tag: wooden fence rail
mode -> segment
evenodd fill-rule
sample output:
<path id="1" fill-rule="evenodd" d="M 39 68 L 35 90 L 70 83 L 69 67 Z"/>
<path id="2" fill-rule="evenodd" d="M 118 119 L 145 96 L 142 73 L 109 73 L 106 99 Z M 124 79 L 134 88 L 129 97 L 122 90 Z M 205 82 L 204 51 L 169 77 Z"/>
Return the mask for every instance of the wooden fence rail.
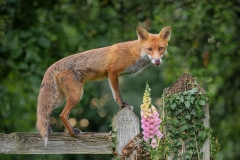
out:
<path id="1" fill-rule="evenodd" d="M 45 148 L 43 140 L 38 133 L 29 133 L 17 132 L 8 134 L 0 133 L 0 154 L 113 154 L 112 142 L 111 133 L 83 133 L 80 137 L 76 138 L 72 137 L 67 133 L 51 133 L 49 140 L 49 143 Z M 117 113 L 113 120 L 113 128 L 117 130 L 116 138 L 118 139 L 116 146 L 116 151 L 115 153 L 120 155 L 122 154 L 122 150 L 126 144 L 140 132 L 139 122 L 139 118 L 135 116 L 132 110 L 128 108 L 124 108 Z"/>
<path id="2" fill-rule="evenodd" d="M 111 139 L 111 133 L 84 133 L 78 138 L 72 137 L 65 133 L 53 133 L 50 135 L 49 144 L 45 147 L 42 139 L 38 133 L 13 133 L 9 134 L 0 134 L 0 154 L 112 154 Z"/>

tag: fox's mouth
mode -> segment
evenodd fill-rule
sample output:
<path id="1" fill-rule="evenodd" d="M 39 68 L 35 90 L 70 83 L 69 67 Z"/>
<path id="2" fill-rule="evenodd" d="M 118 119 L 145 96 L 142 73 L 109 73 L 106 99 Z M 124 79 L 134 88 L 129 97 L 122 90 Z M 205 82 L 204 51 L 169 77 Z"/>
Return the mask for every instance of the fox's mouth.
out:
<path id="1" fill-rule="evenodd" d="M 162 59 L 160 58 L 153 58 L 148 55 L 149 58 L 152 63 L 156 66 L 158 66 L 162 63 Z"/>
<path id="2" fill-rule="evenodd" d="M 155 60 L 154 64 L 155 66 L 159 66 L 161 64 L 161 60 L 160 59 L 156 59 L 158 60 Z"/>

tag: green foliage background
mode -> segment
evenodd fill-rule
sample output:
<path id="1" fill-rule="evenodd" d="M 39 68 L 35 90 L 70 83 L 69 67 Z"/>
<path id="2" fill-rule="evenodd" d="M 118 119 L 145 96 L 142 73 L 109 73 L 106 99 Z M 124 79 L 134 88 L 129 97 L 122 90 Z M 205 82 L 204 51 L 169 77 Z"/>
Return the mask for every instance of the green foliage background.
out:
<path id="1" fill-rule="evenodd" d="M 153 103 L 157 105 L 162 94 L 163 89 L 169 86 L 184 72 L 188 72 L 194 77 L 198 77 L 198 82 L 211 96 L 210 108 L 211 122 L 214 136 L 219 138 L 221 145 L 219 159 L 240 159 L 240 120 L 240 38 L 239 34 L 240 22 L 240 1 L 210 0 L 181 0 L 151 0 L 147 1 L 141 0 L 132 1 L 122 0 L 50 0 L 0 0 L 0 121 L 0 132 L 4 133 L 19 132 L 35 132 L 37 98 L 40 84 L 45 71 L 54 62 L 69 55 L 91 49 L 111 45 L 115 43 L 137 39 L 135 29 L 139 24 L 152 33 L 157 33 L 164 27 L 168 25 L 172 26 L 172 34 L 168 49 L 168 53 L 163 60 L 161 67 L 148 66 L 140 75 L 121 78 L 121 88 L 124 100 L 131 103 L 135 107 L 134 111 L 138 115 L 145 84 L 147 80 L 152 90 Z M 107 80 L 99 82 L 92 82 L 85 85 L 84 95 L 79 105 L 70 116 L 78 121 L 86 118 L 89 122 L 88 127 L 82 127 L 83 131 L 105 132 L 110 130 L 111 119 L 118 109 L 117 104 L 113 101 Z M 0 155 L 0 159 L 83 159 L 110 159 L 111 155 L 34 155 Z M 53 115 L 57 120 L 63 106 L 54 111 Z M 63 127 L 53 124 L 54 131 L 63 131 Z"/>

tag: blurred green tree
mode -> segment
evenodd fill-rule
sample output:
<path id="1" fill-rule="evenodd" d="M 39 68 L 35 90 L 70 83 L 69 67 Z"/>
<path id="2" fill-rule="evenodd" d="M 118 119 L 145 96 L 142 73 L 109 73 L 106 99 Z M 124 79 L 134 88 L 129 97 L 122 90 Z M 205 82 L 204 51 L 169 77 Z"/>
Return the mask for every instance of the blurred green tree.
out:
<path id="1" fill-rule="evenodd" d="M 240 1 L 186 0 L 166 0 L 162 1 L 154 0 L 148 1 L 140 0 L 136 1 L 116 0 L 56 0 L 48 1 L 34 0 L 0 0 L 0 105 L 0 132 L 8 133 L 13 132 L 31 132 L 35 131 L 37 97 L 42 78 L 47 68 L 57 60 L 72 54 L 91 49 L 110 45 L 124 41 L 133 40 L 137 38 L 135 30 L 136 26 L 141 25 L 153 33 L 158 33 L 164 26 L 171 25 L 173 31 L 167 54 L 163 60 L 163 64 L 159 67 L 148 66 L 139 76 L 120 77 L 123 99 L 129 102 L 135 107 L 134 111 L 138 115 L 145 84 L 147 79 L 152 89 L 152 99 L 158 106 L 163 89 L 169 86 L 184 72 L 189 72 L 192 76 L 197 77 L 200 85 L 211 94 L 210 112 L 211 116 L 211 125 L 214 130 L 214 135 L 219 138 L 222 147 L 220 151 L 219 159 L 240 159 L 240 123 L 238 119 L 240 112 L 240 69 L 239 62 L 240 52 L 239 46 L 240 10 Z M 77 121 L 76 125 L 84 131 L 110 131 L 111 119 L 118 109 L 117 104 L 113 101 L 107 80 L 101 82 L 85 84 L 84 94 L 78 107 L 69 116 Z M 27 155 L 0 155 L 1 159 L 78 159 L 110 159 L 111 156 L 103 155 L 99 156 L 81 155 L 45 155 L 41 156 Z M 60 125 L 58 116 L 63 108 L 59 107 L 52 113 L 53 119 L 52 123 L 54 131 L 63 131 L 64 127 Z M 82 124 L 87 120 L 88 124 Z"/>

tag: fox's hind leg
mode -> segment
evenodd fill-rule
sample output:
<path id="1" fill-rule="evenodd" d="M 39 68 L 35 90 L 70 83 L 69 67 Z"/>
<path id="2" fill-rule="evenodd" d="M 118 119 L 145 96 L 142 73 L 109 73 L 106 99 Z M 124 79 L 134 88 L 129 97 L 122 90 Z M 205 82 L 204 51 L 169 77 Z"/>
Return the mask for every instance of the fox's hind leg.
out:
<path id="1" fill-rule="evenodd" d="M 68 120 L 68 117 L 70 113 L 77 105 L 80 99 L 80 95 L 83 93 L 80 93 L 76 94 L 76 92 L 72 92 L 72 94 L 68 96 L 68 98 L 66 100 L 66 104 L 63 110 L 60 115 L 60 117 L 64 125 L 69 132 L 71 136 L 75 136 L 76 137 L 80 135 L 81 133 L 81 131 L 79 129 L 75 128 L 72 127 Z M 78 95 L 79 97 L 76 96 Z"/>
<path id="2" fill-rule="evenodd" d="M 58 76 L 58 82 L 60 87 L 64 93 L 66 98 L 66 104 L 63 110 L 60 115 L 60 117 L 64 125 L 69 132 L 71 136 L 75 136 L 76 137 L 80 135 L 81 133 L 81 131 L 79 129 L 75 128 L 72 127 L 68 120 L 68 117 L 71 111 L 76 107 L 80 100 L 83 93 L 83 82 L 82 82 L 78 79 L 77 79 L 72 71 L 68 70 L 69 71 L 62 71 Z"/>

